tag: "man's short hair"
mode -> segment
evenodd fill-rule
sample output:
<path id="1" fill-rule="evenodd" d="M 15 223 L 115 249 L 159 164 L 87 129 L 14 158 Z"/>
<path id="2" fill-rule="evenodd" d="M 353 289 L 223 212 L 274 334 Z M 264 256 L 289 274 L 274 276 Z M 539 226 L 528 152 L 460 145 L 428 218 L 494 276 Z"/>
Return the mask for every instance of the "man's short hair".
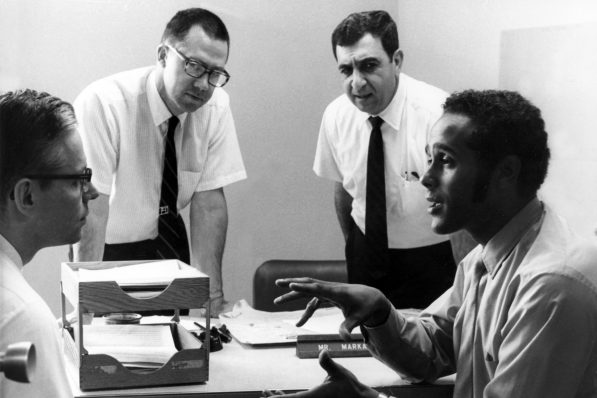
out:
<path id="1" fill-rule="evenodd" d="M 225 25 L 219 17 L 210 11 L 200 8 L 189 8 L 176 13 L 168 23 L 163 33 L 162 38 L 163 43 L 169 40 L 182 41 L 184 40 L 188 32 L 193 26 L 197 25 L 201 26 L 207 35 L 211 38 L 224 41 L 230 46 L 230 41 L 229 34 Z"/>
<path id="2" fill-rule="evenodd" d="M 472 121 L 473 132 L 467 145 L 478 153 L 479 158 L 488 170 L 492 170 L 500 160 L 510 155 L 516 156 L 520 159 L 521 167 L 518 185 L 520 195 L 534 195 L 545 180 L 550 156 L 544 122 L 539 109 L 517 92 L 509 91 L 487 90 L 483 91 L 468 90 L 450 95 L 444 105 L 444 113 L 464 115 Z"/>
<path id="3" fill-rule="evenodd" d="M 396 24 L 389 14 L 385 11 L 378 11 L 371 11 L 352 13 L 341 22 L 335 29 L 332 34 L 332 47 L 334 56 L 337 60 L 336 47 L 339 46 L 343 47 L 353 45 L 361 39 L 364 35 L 368 33 L 375 37 L 380 39 L 383 48 L 391 59 L 394 53 L 399 47 L 398 33 Z"/>
<path id="4" fill-rule="evenodd" d="M 4 205 L 7 198 L 19 179 L 28 174 L 49 173 L 63 166 L 63 159 L 60 153 L 55 150 L 56 145 L 62 142 L 63 137 L 76 126 L 76 117 L 71 104 L 44 92 L 38 92 L 34 90 L 26 89 L 4 93 L 0 97 L 0 205 Z M 50 181 L 43 181 L 39 184 L 48 185 Z"/>

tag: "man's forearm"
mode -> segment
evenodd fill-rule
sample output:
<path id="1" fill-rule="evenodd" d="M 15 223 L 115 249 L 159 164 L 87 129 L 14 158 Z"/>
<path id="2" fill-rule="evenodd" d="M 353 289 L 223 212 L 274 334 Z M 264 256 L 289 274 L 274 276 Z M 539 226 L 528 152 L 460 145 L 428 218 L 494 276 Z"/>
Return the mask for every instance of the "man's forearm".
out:
<path id="1" fill-rule="evenodd" d="M 227 208 L 223 189 L 196 193 L 192 200 L 190 217 L 191 231 L 192 265 L 197 267 L 210 277 L 210 296 L 214 298 L 221 297 L 223 293 L 222 270 L 222 259 L 225 245 L 228 221 Z"/>
<path id="2" fill-rule="evenodd" d="M 106 229 L 109 211 L 109 195 L 100 194 L 94 201 L 89 202 L 89 215 L 87 216 L 86 223 L 82 229 L 81 234 L 81 240 L 73 246 L 73 261 L 101 261 L 103 257 Z"/>

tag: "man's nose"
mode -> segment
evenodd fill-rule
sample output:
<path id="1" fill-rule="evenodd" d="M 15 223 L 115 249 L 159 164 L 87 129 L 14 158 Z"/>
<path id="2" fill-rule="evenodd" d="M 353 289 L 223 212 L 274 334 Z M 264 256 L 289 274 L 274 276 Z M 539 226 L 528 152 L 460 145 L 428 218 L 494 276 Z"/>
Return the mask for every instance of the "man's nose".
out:
<path id="1" fill-rule="evenodd" d="M 209 89 L 210 85 L 209 84 L 209 74 L 207 71 L 204 73 L 199 77 L 194 79 L 193 86 L 200 89 L 201 90 L 205 90 Z"/>
<path id="2" fill-rule="evenodd" d="M 83 199 L 85 202 L 96 199 L 99 195 L 99 193 L 94 185 L 90 182 L 89 181 L 87 190 L 83 195 Z"/>
<path id="3" fill-rule="evenodd" d="M 434 186 L 435 181 L 434 177 L 432 175 L 432 169 L 433 168 L 429 167 L 420 180 L 420 181 L 425 188 L 430 189 Z"/>
<path id="4" fill-rule="evenodd" d="M 353 91 L 357 92 L 368 83 L 362 73 L 355 69 L 352 76 L 352 81 L 351 83 Z"/>

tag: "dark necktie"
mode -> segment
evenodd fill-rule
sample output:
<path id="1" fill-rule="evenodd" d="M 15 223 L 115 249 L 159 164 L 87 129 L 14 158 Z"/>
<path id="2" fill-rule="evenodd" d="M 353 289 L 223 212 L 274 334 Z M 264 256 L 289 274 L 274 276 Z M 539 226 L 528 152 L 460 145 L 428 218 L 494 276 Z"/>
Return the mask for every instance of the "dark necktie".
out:
<path id="1" fill-rule="evenodd" d="M 166 137 L 164 161 L 158 224 L 158 246 L 157 250 L 160 257 L 166 259 L 178 259 L 189 264 L 189 251 L 186 230 L 182 218 L 178 213 L 177 208 L 178 188 L 177 165 L 176 151 L 174 138 L 174 134 L 179 121 L 177 117 L 173 116 L 169 119 L 167 136 Z"/>
<path id="2" fill-rule="evenodd" d="M 367 165 L 366 198 L 365 235 L 368 248 L 367 254 L 369 266 L 381 270 L 386 267 L 386 263 L 388 244 L 386 210 L 384 156 L 383 142 L 382 138 L 381 129 L 384 120 L 379 117 L 370 117 L 369 120 L 372 126 L 371 134 L 369 143 Z M 373 269 L 372 274 L 376 273 Z"/>

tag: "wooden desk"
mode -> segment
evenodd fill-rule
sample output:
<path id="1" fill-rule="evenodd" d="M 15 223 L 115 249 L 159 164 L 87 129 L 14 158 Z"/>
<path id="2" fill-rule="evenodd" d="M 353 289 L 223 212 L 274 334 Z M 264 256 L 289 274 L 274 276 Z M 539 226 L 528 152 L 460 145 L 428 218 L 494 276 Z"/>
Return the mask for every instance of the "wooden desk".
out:
<path id="1" fill-rule="evenodd" d="M 193 385 L 81 392 L 74 381 L 75 367 L 70 369 L 72 386 L 75 397 L 136 397 L 157 398 L 177 396 L 182 398 L 195 397 L 210 398 L 235 397 L 239 398 L 260 397 L 262 389 L 281 389 L 288 392 L 308 389 L 322 382 L 326 374 L 315 359 L 300 359 L 295 355 L 295 346 L 282 346 L 253 348 L 234 342 L 225 344 L 223 350 L 210 354 L 209 379 L 206 383 Z M 348 368 L 364 383 L 386 393 L 390 393 L 400 398 L 452 398 L 453 382 L 450 378 L 444 379 L 433 385 L 412 385 L 404 381 L 396 374 L 382 363 L 371 357 L 363 358 L 336 358 L 337 362 Z"/>

